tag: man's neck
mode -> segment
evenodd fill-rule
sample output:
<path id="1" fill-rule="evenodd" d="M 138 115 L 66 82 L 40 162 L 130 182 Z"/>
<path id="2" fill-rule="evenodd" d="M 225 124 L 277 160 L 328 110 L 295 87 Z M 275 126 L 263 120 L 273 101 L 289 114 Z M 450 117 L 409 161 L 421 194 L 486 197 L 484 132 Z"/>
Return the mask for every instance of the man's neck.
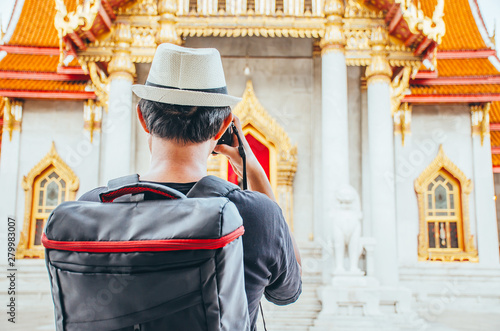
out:
<path id="1" fill-rule="evenodd" d="M 152 137 L 150 142 L 151 158 L 151 165 L 148 172 L 140 176 L 141 180 L 160 182 L 182 183 L 195 182 L 207 175 L 207 160 L 209 153 L 210 143 L 190 144 L 184 145 L 168 140 Z"/>

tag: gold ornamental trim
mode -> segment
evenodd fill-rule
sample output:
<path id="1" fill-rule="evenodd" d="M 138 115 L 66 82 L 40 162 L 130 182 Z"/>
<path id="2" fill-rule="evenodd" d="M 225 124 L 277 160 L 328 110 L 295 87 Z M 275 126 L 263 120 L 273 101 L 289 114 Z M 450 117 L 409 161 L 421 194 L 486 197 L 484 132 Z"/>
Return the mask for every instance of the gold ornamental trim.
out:
<path id="1" fill-rule="evenodd" d="M 481 105 L 475 105 L 471 106 L 472 137 L 473 136 L 479 135 L 481 139 L 481 146 L 483 146 L 484 141 L 485 137 L 490 136 L 490 132 L 489 125 L 490 127 L 489 113 L 491 109 L 491 102 Z"/>
<path id="2" fill-rule="evenodd" d="M 133 84 L 134 77 L 136 73 L 135 65 L 130 56 L 130 45 L 133 39 L 132 38 L 130 23 L 121 22 L 115 25 L 114 34 L 114 40 L 115 46 L 113 52 L 113 56 L 108 66 L 109 80 L 118 79 L 130 80 Z"/>
<path id="3" fill-rule="evenodd" d="M 93 143 L 94 132 L 101 132 L 102 122 L 102 107 L 97 105 L 94 100 L 88 99 L 90 100 L 85 101 L 84 106 L 84 110 L 83 114 L 84 120 L 84 130 L 89 132 L 90 138 L 90 142 Z"/>
<path id="4" fill-rule="evenodd" d="M 159 0 L 158 2 L 159 24 L 159 28 L 156 39 L 158 44 L 165 43 L 181 44 L 181 39 L 178 34 L 176 28 L 176 24 L 177 0 Z"/>
<path id="5" fill-rule="evenodd" d="M 66 200 L 75 200 L 76 193 L 79 188 L 79 179 L 68 165 L 62 159 L 57 152 L 53 141 L 50 151 L 41 159 L 39 163 L 35 165 L 27 175 L 23 177 L 22 186 L 25 192 L 25 209 L 23 226 L 16 254 L 16 258 L 44 258 L 44 250 L 43 246 L 33 247 L 31 242 L 33 203 L 33 195 L 34 183 L 38 176 L 50 167 L 54 167 L 59 176 L 64 179 L 67 184 L 68 195 Z"/>
<path id="6" fill-rule="evenodd" d="M 405 137 L 411 133 L 411 126 L 412 106 L 407 103 L 405 103 L 400 106 L 397 111 L 393 113 L 394 129 L 394 135 L 396 136 L 400 134 L 403 147 L 405 144 Z"/>
<path id="7" fill-rule="evenodd" d="M 366 74 L 368 85 L 378 83 L 391 83 L 392 69 L 388 60 L 388 53 L 386 49 L 389 39 L 388 32 L 385 26 L 380 26 L 374 29 L 373 29 L 370 40 L 370 44 L 372 49 L 372 56 L 371 61 L 366 70 Z"/>
<path id="8" fill-rule="evenodd" d="M 418 261 L 439 261 L 448 262 L 461 261 L 478 262 L 478 253 L 474 241 L 474 236 L 470 234 L 469 203 L 469 197 L 473 186 L 471 180 L 445 155 L 442 144 L 440 145 L 438 154 L 436 157 L 414 182 L 415 191 L 417 194 L 419 214 L 418 256 Z M 425 198 L 426 188 L 429 182 L 431 182 L 442 169 L 443 169 L 458 181 L 460 185 L 461 210 L 464 247 L 462 251 L 451 252 L 437 251 L 428 247 L 428 233 L 426 223 L 426 215 Z"/>
<path id="9" fill-rule="evenodd" d="M 81 66 L 84 71 L 89 74 L 92 82 L 91 87 L 97 97 L 95 104 L 95 106 L 100 107 L 106 111 L 108 111 L 109 95 L 109 79 L 105 73 L 98 66 L 95 61 L 85 61 L 85 57 L 79 57 L 78 59 Z"/>
<path id="10" fill-rule="evenodd" d="M 206 37 L 210 36 L 219 37 L 246 37 L 244 36 L 269 37 L 273 38 L 276 37 L 309 38 L 319 38 L 324 36 L 325 32 L 322 26 L 309 28 L 301 27 L 267 27 L 263 26 L 249 27 L 240 27 L 244 24 L 239 25 L 235 25 L 239 27 L 228 27 L 214 28 L 208 23 L 201 27 L 182 26 L 179 22 L 177 25 L 177 35 L 184 37 Z"/>
<path id="11" fill-rule="evenodd" d="M 9 134 L 9 141 L 12 141 L 13 131 L 21 131 L 22 120 L 23 112 L 23 102 L 20 100 L 13 100 L 7 97 L 4 97 L 3 122 L 3 131 L 8 132 Z"/>
<path id="12" fill-rule="evenodd" d="M 402 100 L 406 95 L 411 94 L 409 87 L 409 83 L 412 71 L 412 67 L 404 67 L 399 74 L 395 77 L 391 83 L 390 89 L 391 93 L 391 112 L 393 115 L 399 110 Z"/>
<path id="13" fill-rule="evenodd" d="M 384 12 L 380 11 L 372 10 L 355 0 L 347 0 L 346 4 L 345 13 L 345 18 L 375 18 L 384 19 Z"/>

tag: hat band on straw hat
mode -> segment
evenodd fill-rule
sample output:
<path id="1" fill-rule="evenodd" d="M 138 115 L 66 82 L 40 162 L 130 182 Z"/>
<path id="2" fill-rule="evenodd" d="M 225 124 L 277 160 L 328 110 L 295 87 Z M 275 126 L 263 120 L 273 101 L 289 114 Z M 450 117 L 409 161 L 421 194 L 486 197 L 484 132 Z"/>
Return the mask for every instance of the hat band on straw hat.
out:
<path id="1" fill-rule="evenodd" d="M 225 86 L 219 88 L 201 89 L 188 89 L 175 87 L 162 85 L 150 82 L 151 81 L 146 81 L 145 85 L 155 87 L 168 89 L 181 90 L 190 91 L 203 92 L 210 93 L 223 94 L 227 95 L 227 87 Z"/>

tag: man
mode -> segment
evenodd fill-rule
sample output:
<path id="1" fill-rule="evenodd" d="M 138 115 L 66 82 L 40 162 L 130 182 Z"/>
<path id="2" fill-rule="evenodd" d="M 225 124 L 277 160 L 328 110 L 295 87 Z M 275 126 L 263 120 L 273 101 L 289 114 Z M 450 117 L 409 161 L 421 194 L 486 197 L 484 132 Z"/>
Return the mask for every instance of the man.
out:
<path id="1" fill-rule="evenodd" d="M 186 194 L 196 182 L 207 175 L 207 160 L 213 151 L 226 155 L 235 171 L 241 178 L 243 166 L 242 160 L 238 152 L 238 140 L 233 138 L 233 146 L 217 145 L 217 142 L 232 123 L 238 128 L 247 157 L 247 174 L 249 191 L 234 190 L 227 196 L 236 206 L 243 220 L 245 231 L 243 238 L 245 286 L 252 329 L 255 329 L 260 300 L 263 294 L 270 301 L 279 305 L 285 305 L 296 301 L 301 293 L 301 272 L 299 252 L 275 198 L 266 175 L 241 132 L 240 122 L 231 112 L 230 107 L 241 99 L 227 95 L 226 86 L 220 55 L 216 49 L 191 49 L 163 43 L 157 49 L 146 84 L 133 86 L 134 93 L 142 98 L 137 107 L 138 118 L 148 137 L 148 142 L 151 155 L 151 166 L 148 172 L 140 176 L 141 180 L 163 184 Z M 86 193 L 79 199 L 86 201 L 99 201 L 99 194 L 107 189 L 102 187 Z"/>

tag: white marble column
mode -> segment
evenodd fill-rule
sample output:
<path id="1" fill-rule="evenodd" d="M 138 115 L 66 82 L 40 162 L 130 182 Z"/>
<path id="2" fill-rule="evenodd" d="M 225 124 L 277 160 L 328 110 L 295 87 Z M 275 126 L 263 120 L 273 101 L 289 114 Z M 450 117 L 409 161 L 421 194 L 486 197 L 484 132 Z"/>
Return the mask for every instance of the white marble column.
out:
<path id="1" fill-rule="evenodd" d="M 0 242 L 7 243 L 7 218 L 12 217 L 16 220 L 17 240 L 19 237 L 19 233 L 22 228 L 23 222 L 22 215 L 16 215 L 18 191 L 21 186 L 19 179 L 19 170 L 20 140 L 22 116 L 22 103 L 19 101 L 11 101 L 6 98 L 6 104 L 4 107 L 4 120 L 1 151 L 0 158 L 0 220 L 4 225 L 0 231 Z M 0 249 L 2 256 L 0 260 L 0 265 L 7 265 L 7 260 L 6 245 L 2 245 Z"/>
<path id="2" fill-rule="evenodd" d="M 499 249 L 498 232 L 494 196 L 495 194 L 492 167 L 491 146 L 489 130 L 489 113 L 490 103 L 483 106 L 473 106 L 471 110 L 473 138 L 473 169 L 474 167 L 473 181 L 474 189 L 473 189 L 476 206 L 477 246 L 478 246 L 479 263 L 484 266 L 495 267 L 499 267 Z"/>
<path id="3" fill-rule="evenodd" d="M 129 48 L 131 40 L 130 28 L 129 24 L 119 23 L 115 35 L 115 48 L 113 58 L 108 67 L 109 76 L 110 81 L 108 111 L 103 117 L 102 134 L 102 170 L 100 178 L 100 183 L 105 184 L 111 179 L 130 174 L 132 170 L 132 154 L 134 150 L 133 141 L 133 129 L 132 122 L 135 118 L 135 111 L 132 106 L 132 92 L 131 88 L 135 71 L 135 64 L 131 61 Z"/>
<path id="4" fill-rule="evenodd" d="M 368 88 L 368 140 L 371 208 L 372 232 L 376 242 L 374 253 L 375 275 L 382 285 L 395 285 L 398 281 L 396 221 L 394 175 L 394 155 L 393 122 L 391 110 L 390 78 L 392 74 L 385 50 L 388 36 L 384 27 L 375 28 L 372 34 L 372 61 L 366 72 Z"/>
<path id="5" fill-rule="evenodd" d="M 343 184 L 349 184 L 349 160 L 348 127 L 347 80 L 347 71 L 344 50 L 344 38 L 342 24 L 343 4 L 337 1 L 329 1 L 331 12 L 327 19 L 328 22 L 325 35 L 321 42 L 322 52 L 322 88 L 321 141 L 322 178 L 323 190 L 322 208 L 324 222 L 331 222 L 336 205 L 335 191 Z M 317 229 L 323 233 L 328 227 Z"/>

